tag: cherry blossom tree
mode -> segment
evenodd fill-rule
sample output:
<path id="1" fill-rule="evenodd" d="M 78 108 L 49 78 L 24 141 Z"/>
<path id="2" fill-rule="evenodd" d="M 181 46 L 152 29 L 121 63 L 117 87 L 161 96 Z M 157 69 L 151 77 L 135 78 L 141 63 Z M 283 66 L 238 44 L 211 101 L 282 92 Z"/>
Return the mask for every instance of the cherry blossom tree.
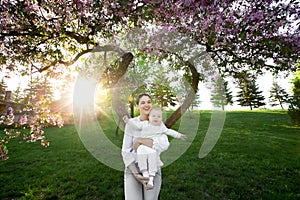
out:
<path id="1" fill-rule="evenodd" d="M 275 72 L 287 70 L 292 71 L 296 70 L 295 62 L 299 57 L 300 45 L 299 22 L 300 8 L 299 1 L 293 0 L 289 1 L 271 0 L 264 1 L 260 0 L 232 0 L 210 1 L 205 0 L 197 1 L 192 0 L 170 1 L 149 1 L 152 5 L 148 7 L 148 13 L 153 13 L 152 18 L 158 23 L 167 27 L 171 30 L 175 30 L 189 35 L 200 44 L 206 47 L 206 51 L 210 53 L 217 61 L 219 66 L 223 72 L 237 73 L 246 68 L 260 72 L 265 69 Z"/>
<path id="2" fill-rule="evenodd" d="M 123 1 L 101 1 L 83 0 L 69 1 L 65 0 L 53 1 L 18 1 L 2 0 L 1 5 L 1 16 L 0 31 L 1 49 L 0 60 L 2 69 L 5 67 L 11 70 L 18 70 L 18 64 L 25 66 L 32 67 L 37 71 L 51 70 L 58 65 L 68 66 L 72 64 L 82 55 L 93 50 L 98 45 L 103 45 L 107 38 L 134 27 L 151 23 L 165 26 L 170 31 L 175 30 L 190 36 L 200 44 L 206 47 L 206 52 L 211 52 L 224 72 L 234 72 L 239 71 L 242 65 L 260 71 L 265 68 L 274 71 L 291 70 L 295 71 L 294 61 L 298 59 L 300 46 L 299 41 L 299 2 L 293 0 L 289 1 L 235 0 L 210 1 L 206 0 L 197 1 L 191 0 L 163 1 L 150 0 L 129 2 Z M 272 65 L 267 61 L 273 60 Z"/>
<path id="3" fill-rule="evenodd" d="M 5 67 L 10 70 L 18 70 L 17 66 L 22 65 L 26 67 L 33 67 L 34 71 L 42 72 L 48 69 L 52 71 L 58 66 L 69 66 L 75 62 L 81 56 L 93 50 L 97 46 L 104 44 L 104 40 L 119 32 L 132 27 L 134 22 L 129 23 L 129 18 L 136 18 L 139 14 L 139 8 L 136 4 L 132 3 L 92 1 L 69 1 L 65 0 L 55 1 L 15 1 L 5 0 L 0 2 L 1 8 L 1 21 L 0 26 L 1 52 L 0 56 L 1 68 Z M 135 17 L 130 17 L 133 12 Z M 25 73 L 27 69 L 21 71 Z"/>

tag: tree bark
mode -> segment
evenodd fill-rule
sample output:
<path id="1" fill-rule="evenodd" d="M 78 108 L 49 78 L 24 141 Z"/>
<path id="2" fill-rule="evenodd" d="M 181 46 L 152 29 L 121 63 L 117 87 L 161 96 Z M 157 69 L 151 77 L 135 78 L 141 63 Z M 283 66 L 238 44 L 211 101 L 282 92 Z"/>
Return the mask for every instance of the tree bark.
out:
<path id="1" fill-rule="evenodd" d="M 181 118 L 181 117 L 186 111 L 189 108 L 193 101 L 198 90 L 198 85 L 200 80 L 200 76 L 195 67 L 195 66 L 190 63 L 188 63 L 188 66 L 191 71 L 192 75 L 192 78 L 191 89 L 188 95 L 181 106 L 175 111 L 172 114 L 165 122 L 166 127 L 170 128 L 171 127 L 175 124 L 177 120 Z"/>
<path id="2" fill-rule="evenodd" d="M 120 94 L 119 88 L 115 87 L 116 83 L 118 83 L 119 79 L 125 74 L 129 65 L 133 59 L 133 54 L 129 52 L 127 53 L 126 53 L 122 56 L 122 60 L 119 67 L 115 73 L 113 83 L 110 88 L 112 89 L 110 89 L 112 96 L 112 105 L 114 110 L 117 114 L 120 120 L 123 116 L 128 115 L 127 109 L 125 104 L 120 100 L 118 95 Z"/>

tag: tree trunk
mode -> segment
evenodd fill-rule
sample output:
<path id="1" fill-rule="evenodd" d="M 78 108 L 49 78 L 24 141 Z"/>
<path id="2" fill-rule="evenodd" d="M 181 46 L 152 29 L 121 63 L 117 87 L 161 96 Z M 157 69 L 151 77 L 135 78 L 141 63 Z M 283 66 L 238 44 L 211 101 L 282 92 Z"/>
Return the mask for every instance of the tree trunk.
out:
<path id="1" fill-rule="evenodd" d="M 116 84 L 123 75 L 125 74 L 130 63 L 133 59 L 133 57 L 132 53 L 128 52 L 129 53 L 125 53 L 122 57 L 122 61 L 118 69 L 115 73 L 115 78 L 110 88 L 111 93 L 112 97 L 112 105 L 114 110 L 117 114 L 120 119 L 122 119 L 123 116 L 128 115 L 127 109 L 125 104 L 120 100 L 118 95 L 120 94 L 119 88 L 115 87 Z"/>
<path id="2" fill-rule="evenodd" d="M 279 101 L 280 105 L 283 111 L 284 107 L 283 109 L 283 103 L 280 99 Z"/>
<path id="3" fill-rule="evenodd" d="M 128 115 L 127 109 L 125 104 L 119 98 L 119 96 L 120 92 L 118 87 L 115 87 L 119 80 L 126 72 L 129 65 L 133 59 L 133 57 L 132 53 L 129 52 L 124 54 L 123 53 L 122 60 L 118 69 L 115 73 L 115 77 L 111 86 L 110 89 L 112 97 L 112 105 L 113 109 L 117 114 L 119 118 L 117 127 L 115 133 L 116 136 L 118 136 L 119 127 L 121 122 L 123 122 L 122 118 L 124 117 L 122 116 Z"/>
<path id="4" fill-rule="evenodd" d="M 171 127 L 175 124 L 177 120 L 181 118 L 181 117 L 186 111 L 189 108 L 193 101 L 198 90 L 198 86 L 200 79 L 199 73 L 198 73 L 196 68 L 195 67 L 195 66 L 190 63 L 188 64 L 190 71 L 191 69 L 192 77 L 191 89 L 187 97 L 184 101 L 182 105 L 175 111 L 172 114 L 165 122 L 166 127 L 170 128 Z"/>

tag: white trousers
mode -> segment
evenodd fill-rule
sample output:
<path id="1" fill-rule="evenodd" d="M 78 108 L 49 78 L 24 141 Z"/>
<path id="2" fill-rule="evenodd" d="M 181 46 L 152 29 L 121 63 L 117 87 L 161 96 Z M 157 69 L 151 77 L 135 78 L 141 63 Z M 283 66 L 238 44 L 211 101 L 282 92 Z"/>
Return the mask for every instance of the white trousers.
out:
<path id="1" fill-rule="evenodd" d="M 140 145 L 137 149 L 137 160 L 138 166 L 141 172 L 148 171 L 150 176 L 155 176 L 156 173 L 158 168 L 158 153 L 153 149 L 144 145 Z"/>
<path id="2" fill-rule="evenodd" d="M 162 179 L 161 174 L 161 170 L 159 169 L 154 178 L 154 188 L 151 190 L 146 190 L 142 184 L 136 180 L 131 171 L 127 168 L 125 169 L 124 178 L 124 186 L 125 200 L 158 200 L 161 187 Z"/>

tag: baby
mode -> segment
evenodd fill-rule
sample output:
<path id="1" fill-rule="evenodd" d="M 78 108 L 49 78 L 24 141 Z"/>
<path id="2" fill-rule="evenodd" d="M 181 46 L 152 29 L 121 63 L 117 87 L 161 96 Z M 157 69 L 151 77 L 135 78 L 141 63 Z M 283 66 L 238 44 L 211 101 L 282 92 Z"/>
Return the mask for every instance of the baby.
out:
<path id="1" fill-rule="evenodd" d="M 158 108 L 152 108 L 149 114 L 149 121 L 145 121 L 142 123 L 136 123 L 132 120 L 127 118 L 124 119 L 125 123 L 137 129 L 141 130 L 140 133 L 139 138 L 151 138 L 160 136 L 161 134 L 165 134 L 182 140 L 186 140 L 186 135 L 180 133 L 171 129 L 169 129 L 163 124 L 162 119 L 162 110 Z M 149 178 L 147 185 L 148 188 L 153 188 L 154 184 L 153 183 L 154 178 L 158 168 L 159 163 L 159 156 L 160 152 L 158 152 L 152 148 L 148 147 L 144 145 L 140 145 L 136 150 L 137 154 L 137 162 L 141 172 L 142 172 L 143 176 Z"/>

